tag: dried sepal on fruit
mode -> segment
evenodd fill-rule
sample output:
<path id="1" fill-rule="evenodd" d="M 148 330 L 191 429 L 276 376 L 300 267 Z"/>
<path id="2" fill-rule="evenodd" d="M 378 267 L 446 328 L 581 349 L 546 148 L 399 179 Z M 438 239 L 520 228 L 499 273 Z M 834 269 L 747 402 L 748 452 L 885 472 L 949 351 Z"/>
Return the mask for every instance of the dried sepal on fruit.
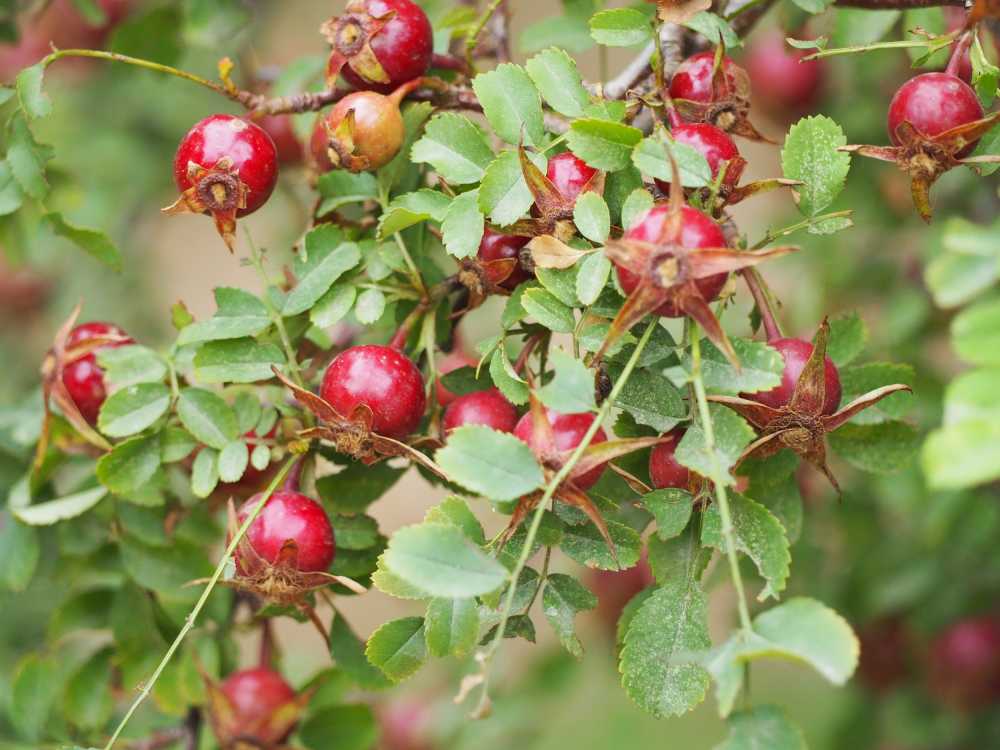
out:
<path id="1" fill-rule="evenodd" d="M 505 233 L 488 227 L 484 231 L 476 256 L 459 260 L 456 282 L 467 289 L 467 300 L 463 309 L 455 312 L 456 318 L 481 305 L 490 295 L 508 295 L 521 283 L 533 278 L 533 266 L 529 250 L 525 249 L 531 237 Z"/>
<path id="2" fill-rule="evenodd" d="M 828 413 L 826 352 L 830 331 L 829 323 L 825 318 L 813 342 L 813 350 L 797 381 L 791 397 L 787 404 L 777 408 L 760 403 L 751 397 L 709 396 L 709 400 L 722 404 L 736 411 L 756 428 L 759 437 L 746 448 L 736 464 L 751 456 L 768 457 L 787 447 L 821 471 L 839 493 L 841 488 L 826 462 L 826 435 L 841 427 L 858 413 L 872 406 L 893 393 L 913 390 L 906 384 L 895 384 L 879 388 L 862 395 L 832 413 Z"/>
<path id="3" fill-rule="evenodd" d="M 662 22 L 669 23 L 682 24 L 700 13 L 709 9 L 712 4 L 711 0 L 651 0 L 657 5 L 657 16 Z"/>
<path id="4" fill-rule="evenodd" d="M 201 675 L 206 690 L 208 719 L 221 750 L 244 750 L 251 747 L 260 750 L 284 750 L 289 747 L 285 743 L 298 724 L 315 691 L 311 689 L 297 694 L 277 672 L 262 667 L 237 671 L 220 683 L 201 669 Z"/>
<path id="5" fill-rule="evenodd" d="M 889 108 L 888 130 L 893 146 L 854 145 L 844 146 L 840 150 L 894 163 L 911 177 L 911 195 L 917 211 L 926 222 L 931 222 L 930 188 L 941 175 L 957 166 L 1000 162 L 1000 156 L 992 155 L 969 157 L 977 142 L 1000 121 L 1000 112 L 985 115 L 977 97 L 971 87 L 954 74 L 937 72 L 921 74 L 907 81 L 895 94 Z"/>

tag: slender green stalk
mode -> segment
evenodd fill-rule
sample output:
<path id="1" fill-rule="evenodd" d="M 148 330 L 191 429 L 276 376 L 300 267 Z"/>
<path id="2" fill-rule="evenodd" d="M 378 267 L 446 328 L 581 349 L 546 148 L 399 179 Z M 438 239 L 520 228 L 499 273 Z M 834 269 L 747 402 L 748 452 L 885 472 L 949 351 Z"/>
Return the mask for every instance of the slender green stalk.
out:
<path id="1" fill-rule="evenodd" d="M 482 672 L 484 676 L 480 705 L 483 705 L 487 698 L 489 664 L 501 644 L 512 609 L 518 581 L 531 555 L 532 546 L 539 530 L 545 510 L 559 486 L 568 476 L 581 457 L 610 411 L 634 369 L 657 324 L 655 319 L 650 322 L 609 395 L 600 408 L 596 417 L 569 458 L 547 485 L 531 520 L 523 546 L 513 569 L 510 574 L 510 583 L 503 602 L 500 620 L 496 630 L 496 634 L 485 653 L 482 663 Z"/>
<path id="2" fill-rule="evenodd" d="M 886 42 L 880 42 L 864 45 L 859 45 L 840 48 L 819 50 L 801 59 L 805 61 L 814 59 L 888 49 L 927 48 L 928 52 L 932 53 L 951 45 L 954 40 L 950 37 L 947 41 L 941 42 L 934 40 L 905 40 Z"/>
<path id="3" fill-rule="evenodd" d="M 714 477 L 721 473 L 720 468 L 716 464 L 713 468 L 713 481 L 721 522 L 721 528 L 734 587 L 737 592 L 739 617 L 742 630 L 749 633 L 752 629 L 746 597 L 738 562 L 732 521 L 726 488 L 722 482 L 714 481 Z M 691 336 L 692 368 L 691 377 L 695 392 L 700 422 L 705 439 L 705 448 L 712 461 L 717 464 L 714 429 L 709 411 L 705 388 L 701 372 L 701 362 L 699 330 L 698 326 L 692 323 Z"/>
<path id="4" fill-rule="evenodd" d="M 768 230 L 760 241 L 754 245 L 752 249 L 761 249 L 765 247 L 775 240 L 789 235 L 801 230 L 831 219 L 852 217 L 853 212 L 852 208 L 811 217 L 782 228 L 775 230 Z"/>
<path id="5" fill-rule="evenodd" d="M 471 31 L 466 39 L 466 59 L 470 68 L 474 69 L 473 54 L 478 43 L 478 38 L 488 22 L 504 0 L 492 0 L 477 20 L 476 24 Z"/>
<path id="6" fill-rule="evenodd" d="M 112 750 L 121 733 L 144 700 L 148 697 L 158 679 L 189 632 L 193 627 L 197 618 L 223 574 L 226 566 L 250 526 L 257 517 L 277 487 L 281 485 L 294 463 L 299 457 L 293 456 L 288 459 L 268 486 L 262 498 L 243 522 L 229 543 L 214 572 L 194 607 L 185 619 L 183 626 L 157 666 L 152 675 L 143 685 L 139 693 L 105 745 L 103 750 Z"/>

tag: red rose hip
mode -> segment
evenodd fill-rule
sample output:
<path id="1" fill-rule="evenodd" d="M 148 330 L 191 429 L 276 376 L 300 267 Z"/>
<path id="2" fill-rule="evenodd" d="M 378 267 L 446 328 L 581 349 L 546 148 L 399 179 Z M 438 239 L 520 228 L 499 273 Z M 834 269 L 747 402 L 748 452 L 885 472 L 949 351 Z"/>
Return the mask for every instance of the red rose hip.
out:
<path id="1" fill-rule="evenodd" d="M 310 148 L 315 165 L 323 172 L 341 168 L 355 172 L 378 169 L 393 159 L 401 147 L 404 137 L 404 125 L 397 98 L 368 91 L 352 93 L 340 100 L 328 114 L 320 115 L 312 132 Z"/>
<path id="2" fill-rule="evenodd" d="M 546 409 L 547 416 L 552 428 L 555 449 L 563 452 L 572 450 L 578 446 L 595 419 L 594 415 L 587 413 L 562 414 Z M 531 447 L 536 454 L 543 452 L 549 447 L 538 444 L 539 439 L 535 433 L 532 416 L 530 412 L 521 417 L 514 429 L 513 434 Z M 574 483 L 582 490 L 587 490 L 599 481 L 605 469 L 605 465 L 601 464 L 585 474 L 574 479 Z M 592 440 L 591 445 L 606 441 L 608 437 L 602 428 L 598 428 Z"/>
<path id="3" fill-rule="evenodd" d="M 652 484 L 657 489 L 669 488 L 688 489 L 691 475 L 689 470 L 678 462 L 675 455 L 676 449 L 685 432 L 683 429 L 675 429 L 663 436 L 667 441 L 654 446 L 650 454 L 649 463 L 649 471 Z"/>
<path id="4" fill-rule="evenodd" d="M 255 746 L 270 747 L 283 743 L 295 729 L 295 722 L 289 722 L 286 713 L 296 718 L 299 712 L 296 693 L 278 673 L 266 668 L 251 668 L 232 673 L 219 685 L 219 690 L 225 698 L 226 707 L 222 711 L 217 710 L 212 714 L 213 723 L 220 742 L 226 748 L 235 744 L 250 742 Z"/>
<path id="5" fill-rule="evenodd" d="M 248 215 L 259 209 L 269 198 L 276 184 L 278 175 L 278 161 L 276 148 L 270 137 L 260 126 L 241 118 L 225 114 L 217 114 L 201 120 L 183 138 L 176 152 L 174 163 L 174 178 L 181 195 L 173 205 L 163 210 L 168 213 L 194 212 L 212 215 L 220 234 L 232 251 L 236 218 Z"/>
<path id="6" fill-rule="evenodd" d="M 784 368 L 781 383 L 769 391 L 750 394 L 749 398 L 776 409 L 786 406 L 791 400 L 795 387 L 804 368 L 813 351 L 813 345 L 809 342 L 799 339 L 784 338 L 771 341 L 768 344 L 780 353 L 784 361 Z M 838 370 L 830 358 L 825 357 L 825 397 L 822 414 L 831 415 L 836 412 L 840 404 L 842 393 Z"/>
<path id="7" fill-rule="evenodd" d="M 784 34 L 778 31 L 769 31 L 759 35 L 749 47 L 746 59 L 746 69 L 753 83 L 755 94 L 766 107 L 777 112 L 792 114 L 808 109 L 815 103 L 823 85 L 824 71 L 822 62 L 818 59 L 802 61 L 809 54 L 805 51 L 792 48 L 787 44 Z"/>
<path id="8" fill-rule="evenodd" d="M 707 51 L 693 55 L 682 62 L 672 77 L 669 88 L 670 97 L 674 99 L 682 99 L 704 103 L 711 103 L 714 97 L 713 74 L 715 63 L 715 52 Z M 736 89 L 742 70 L 729 57 L 723 56 L 721 64 L 722 74 L 731 89 Z"/>
<path id="9" fill-rule="evenodd" d="M 552 157 L 548 162 L 546 175 L 567 202 L 574 202 L 584 190 L 591 184 L 598 172 L 572 153 L 567 151 Z"/>
<path id="10" fill-rule="evenodd" d="M 94 338 L 112 337 L 118 339 L 104 344 L 81 357 L 65 365 L 63 369 L 63 382 L 70 396 L 84 418 L 91 424 L 96 423 L 99 412 L 107 396 L 103 370 L 96 362 L 96 352 L 102 349 L 113 348 L 135 343 L 123 330 L 114 324 L 103 322 L 90 322 L 76 327 L 70 332 L 66 342 L 66 349 L 70 350 Z"/>
<path id="11" fill-rule="evenodd" d="M 708 217 L 692 208 L 683 205 L 682 210 L 682 227 L 678 244 L 685 248 L 696 250 L 702 248 L 721 248 L 726 246 L 725 238 L 717 224 Z M 630 228 L 624 235 L 624 239 L 655 243 L 659 241 L 669 210 L 666 205 L 657 205 L 650 210 L 641 221 Z M 726 283 L 727 275 L 723 273 L 694 281 L 706 302 L 710 302 L 718 297 Z M 616 266 L 619 281 L 624 292 L 628 295 L 635 289 L 639 282 L 639 278 L 629 270 L 621 266 Z M 664 317 L 680 317 L 684 314 L 671 302 L 667 302 L 656 310 L 657 314 Z"/>
<path id="12" fill-rule="evenodd" d="M 964 81 L 953 75 L 935 72 L 918 75 L 905 83 L 896 93 L 891 101 L 888 113 L 888 131 L 890 139 L 895 146 L 902 145 L 898 130 L 903 122 L 909 123 L 920 134 L 929 139 L 951 129 L 983 118 L 984 111 L 974 91 Z M 971 153 L 975 146 L 973 142 L 957 153 L 955 157 L 960 158 Z"/>
<path id="13" fill-rule="evenodd" d="M 294 541 L 298 549 L 296 569 L 300 572 L 321 572 L 326 570 L 333 561 L 335 553 L 335 542 L 333 530 L 325 510 L 313 499 L 294 491 L 277 490 L 268 500 L 247 531 L 246 539 L 257 555 L 273 565 L 278 559 L 283 546 L 289 541 Z M 264 495 L 259 494 L 246 501 L 239 510 L 237 520 L 241 525 Z M 238 568 L 245 569 L 253 566 L 242 564 L 240 549 L 237 547 L 236 560 Z"/>
<path id="14" fill-rule="evenodd" d="M 721 129 L 709 123 L 681 123 L 671 127 L 671 136 L 676 142 L 690 146 L 704 156 L 710 168 L 713 181 L 724 165 L 740 157 L 739 150 L 731 138 Z M 731 189 L 737 187 L 742 171 L 742 167 L 737 169 L 730 165 L 722 182 L 724 188 Z M 665 193 L 669 192 L 670 183 L 656 178 L 655 183 Z"/>
<path id="15" fill-rule="evenodd" d="M 525 281 L 532 278 L 532 274 L 525 270 L 519 260 L 521 250 L 531 239 L 527 237 L 503 234 L 490 229 L 486 229 L 480 244 L 478 252 L 478 257 L 481 261 L 488 262 L 512 258 L 515 259 L 512 272 L 498 285 L 505 289 L 512 290 Z"/>
<path id="16" fill-rule="evenodd" d="M 377 434 L 396 439 L 403 439 L 418 428 L 426 406 L 423 378 L 415 364 L 398 349 L 377 345 L 363 345 L 349 348 L 337 355 L 327 368 L 319 394 L 344 418 L 351 419 L 357 407 L 367 407 L 372 413 L 372 430 Z"/>
<path id="17" fill-rule="evenodd" d="M 456 398 L 445 411 L 443 419 L 443 427 L 446 433 L 458 427 L 466 425 L 483 425 L 502 432 L 511 432 L 519 419 L 515 407 L 497 389 L 492 389 L 470 393 Z"/>

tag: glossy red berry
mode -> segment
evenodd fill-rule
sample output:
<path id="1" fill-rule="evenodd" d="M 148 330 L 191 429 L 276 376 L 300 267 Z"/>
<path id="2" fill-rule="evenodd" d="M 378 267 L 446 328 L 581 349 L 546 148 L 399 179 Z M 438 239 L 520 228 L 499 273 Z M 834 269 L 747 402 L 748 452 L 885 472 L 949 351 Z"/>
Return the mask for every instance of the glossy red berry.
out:
<path id="1" fill-rule="evenodd" d="M 549 410 L 545 410 L 552 428 L 556 450 L 569 451 L 577 447 L 595 419 L 594 415 L 587 413 L 562 414 Z M 514 435 L 531 446 L 534 441 L 534 424 L 530 411 L 519 419 L 514 429 Z M 593 486 L 601 478 L 606 466 L 603 464 L 582 475 L 573 480 L 577 487 L 585 491 Z M 603 428 L 598 428 L 591 442 L 592 445 L 608 440 Z"/>
<path id="2" fill-rule="evenodd" d="M 298 164 L 303 161 L 305 152 L 303 144 L 295 131 L 291 115 L 285 114 L 281 115 L 270 115 L 262 118 L 258 123 L 271 138 L 275 146 L 279 163 L 291 165 Z"/>
<path id="3" fill-rule="evenodd" d="M 430 66 L 433 50 L 433 30 L 425 12 L 417 5 L 409 0 L 356 0 L 348 4 L 346 13 L 328 23 L 325 32 L 333 48 L 328 68 L 328 78 L 335 78 L 337 71 L 355 88 L 387 93 L 402 84 L 424 75 Z"/>
<path id="4" fill-rule="evenodd" d="M 672 99 L 682 99 L 704 103 L 712 102 L 714 97 L 713 80 L 715 53 L 711 51 L 706 51 L 694 55 L 683 61 L 670 81 L 669 92 Z M 721 66 L 722 72 L 731 88 L 737 88 L 737 78 L 740 68 L 729 57 L 723 56 Z"/>
<path id="5" fill-rule="evenodd" d="M 465 394 L 457 398 L 449 405 L 444 414 L 443 425 L 445 433 L 464 425 L 483 425 L 502 432 L 511 432 L 519 419 L 515 407 L 496 388 Z"/>
<path id="6" fill-rule="evenodd" d="M 713 180 L 717 177 L 724 164 L 740 157 L 739 150 L 731 138 L 721 129 L 709 123 L 682 123 L 671 128 L 671 137 L 677 142 L 690 146 L 704 156 L 710 168 Z M 742 170 L 728 168 L 722 183 L 723 187 L 731 189 L 737 186 Z M 670 183 L 656 179 L 655 183 L 664 193 L 669 192 Z"/>
<path id="7" fill-rule="evenodd" d="M 947 7 L 942 9 L 945 19 L 947 32 L 954 32 L 964 27 L 967 19 L 967 13 L 964 8 Z M 971 48 L 965 48 L 961 55 L 957 64 L 957 68 L 954 72 L 966 83 L 970 83 L 973 75 L 973 68 L 971 58 Z"/>
<path id="8" fill-rule="evenodd" d="M 221 722 L 232 737 L 218 738 L 223 742 L 229 740 L 249 742 L 258 747 L 272 747 L 285 741 L 294 729 L 294 724 L 289 727 L 286 721 L 280 720 L 273 722 L 268 720 L 284 709 L 295 709 L 291 706 L 296 699 L 295 692 L 278 673 L 266 668 L 251 668 L 230 674 L 222 683 L 220 688 L 228 703 L 230 711 Z"/>
<path id="9" fill-rule="evenodd" d="M 396 439 L 403 439 L 418 428 L 426 406 L 423 378 L 415 364 L 398 349 L 377 345 L 363 345 L 349 348 L 337 355 L 327 368 L 321 387 L 321 396 L 342 416 L 350 420 L 359 406 L 370 408 L 372 415 L 372 430 L 377 434 Z"/>
<path id="10" fill-rule="evenodd" d="M 705 215 L 687 206 L 682 206 L 682 227 L 679 243 L 682 247 L 694 250 L 701 248 L 720 248 L 726 246 L 725 237 L 717 224 Z M 625 233 L 624 238 L 653 243 L 659 242 L 669 209 L 666 205 L 656 205 L 642 219 Z M 697 279 L 695 283 L 705 300 L 709 302 L 717 298 L 725 285 L 727 278 L 727 274 L 718 274 L 702 279 Z M 630 271 L 621 266 L 615 266 L 619 281 L 624 292 L 629 295 L 639 283 L 639 278 Z M 680 317 L 684 314 L 671 302 L 667 302 L 655 311 L 662 317 Z"/>
<path id="11" fill-rule="evenodd" d="M 983 118 L 984 111 L 974 91 L 958 77 L 944 73 L 933 72 L 919 75 L 906 82 L 895 94 L 890 104 L 888 115 L 888 133 L 893 145 L 901 145 L 897 130 L 903 122 L 907 122 L 925 137 L 932 137 L 951 129 Z M 975 141 L 957 154 L 958 159 L 968 155 L 975 148 Z"/>
<path id="12" fill-rule="evenodd" d="M 63 382 L 70 396 L 85 419 L 92 424 L 96 423 L 100 409 L 107 396 L 103 370 L 96 362 L 96 351 L 135 343 L 123 330 L 114 324 L 102 322 L 91 322 L 75 327 L 70 333 L 66 342 L 66 348 L 70 349 L 90 339 L 109 336 L 124 337 L 121 341 L 110 342 L 87 354 L 67 364 L 63 370 Z"/>
<path id="13" fill-rule="evenodd" d="M 455 349 L 444 356 L 438 364 L 437 369 L 440 376 L 444 375 L 466 366 L 475 367 L 478 362 L 463 351 L 456 345 Z M 458 396 L 445 388 L 440 377 L 436 381 L 436 396 L 439 404 L 446 407 L 455 400 Z"/>
<path id="14" fill-rule="evenodd" d="M 769 345 L 777 350 L 785 361 L 781 384 L 768 391 L 751 394 L 749 398 L 776 409 L 786 406 L 791 400 L 795 387 L 804 368 L 813 351 L 813 346 L 810 342 L 799 339 L 784 338 L 770 341 Z M 830 358 L 825 357 L 825 396 L 823 414 L 832 415 L 839 407 L 842 393 L 838 370 Z"/>
<path id="15" fill-rule="evenodd" d="M 312 132 L 310 148 L 315 163 L 321 171 L 344 168 L 354 172 L 380 168 L 393 159 L 401 147 L 406 132 L 398 102 L 394 98 L 370 91 L 352 93 L 340 100 L 328 114 L 320 115 Z"/>
<path id="16" fill-rule="evenodd" d="M 485 231 L 478 250 L 478 258 L 482 261 L 488 262 L 510 258 L 519 259 L 521 249 L 530 241 L 529 237 L 510 235 L 500 233 L 487 228 Z M 532 274 L 525 270 L 518 260 L 514 265 L 510 275 L 500 284 L 503 288 L 512 290 L 521 283 L 532 278 Z"/>
<path id="17" fill-rule="evenodd" d="M 824 75 L 823 63 L 818 59 L 803 61 L 809 52 L 789 47 L 784 34 L 777 30 L 760 33 L 749 47 L 745 61 L 747 71 L 753 83 L 754 94 L 767 108 L 781 114 L 794 114 L 809 109 L 817 100 L 822 90 Z"/>
<path id="18" fill-rule="evenodd" d="M 257 555 L 270 563 L 275 563 L 285 543 L 290 540 L 296 543 L 298 551 L 297 568 L 298 572 L 321 572 L 326 570 L 333 561 L 335 553 L 335 542 L 333 530 L 325 510 L 313 499 L 294 491 L 279 490 L 274 492 L 247 531 L 246 539 Z M 243 522 L 264 495 L 259 493 L 245 502 L 238 511 L 238 522 Z M 236 554 L 237 566 L 242 569 L 251 566 L 242 566 L 239 547 Z"/>
<path id="19" fill-rule="evenodd" d="M 589 166 L 582 160 L 572 153 L 567 151 L 552 157 L 548 162 L 546 175 L 565 200 L 571 203 L 575 201 L 583 190 L 589 185 L 597 174 L 597 170 Z"/>
<path id="20" fill-rule="evenodd" d="M 650 453 L 649 464 L 649 471 L 652 484 L 656 489 L 670 488 L 687 489 L 690 482 L 690 471 L 678 462 L 675 455 L 677 447 L 686 430 L 677 428 L 664 435 L 666 441 L 655 446 Z"/>
<path id="21" fill-rule="evenodd" d="M 956 709 L 969 711 L 982 708 L 1000 699 L 1000 620 L 994 617 L 987 616 L 960 621 L 950 626 L 932 643 L 930 651 L 929 677 L 931 690 L 947 705 Z"/>

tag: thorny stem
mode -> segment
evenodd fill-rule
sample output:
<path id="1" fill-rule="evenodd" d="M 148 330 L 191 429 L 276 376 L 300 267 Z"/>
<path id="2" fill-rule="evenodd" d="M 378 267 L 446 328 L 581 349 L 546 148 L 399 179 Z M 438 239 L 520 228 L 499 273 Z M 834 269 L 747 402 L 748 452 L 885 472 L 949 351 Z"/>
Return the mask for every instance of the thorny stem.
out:
<path id="1" fill-rule="evenodd" d="M 769 294 L 765 291 L 763 279 L 757 270 L 752 268 L 742 269 L 741 273 L 751 293 L 761 317 L 765 332 L 768 341 L 773 341 L 782 338 L 782 333 L 778 324 Z"/>
<path id="2" fill-rule="evenodd" d="M 697 324 L 692 323 L 690 340 L 691 344 L 692 364 L 691 379 L 696 396 L 699 419 L 705 439 L 705 450 L 716 465 L 712 477 L 721 523 L 721 530 L 725 544 L 733 584 L 736 591 L 739 617 L 742 630 L 747 633 L 752 632 L 752 627 L 737 556 L 732 519 L 725 485 L 715 478 L 721 473 L 717 464 L 714 428 L 709 411 L 705 388 L 701 373 L 700 332 Z"/>
<path id="3" fill-rule="evenodd" d="M 510 582 L 502 605 L 501 616 L 495 636 L 480 659 L 483 678 L 479 707 L 475 713 L 480 716 L 488 701 L 489 666 L 503 639 L 512 608 L 518 581 L 531 555 L 533 544 L 539 530 L 544 513 L 556 490 L 570 474 L 606 418 L 628 380 L 658 323 L 655 318 L 648 325 L 625 366 L 619 378 L 585 434 L 568 459 L 547 485 L 531 519 L 521 551 L 509 577 Z"/>
<path id="4" fill-rule="evenodd" d="M 238 545 L 267 502 L 290 470 L 297 457 L 293 456 L 289 458 L 269 484 L 261 499 L 249 514 L 230 541 L 215 570 L 198 600 L 186 618 L 180 631 L 162 658 L 151 676 L 142 686 L 139 693 L 105 745 L 103 750 L 112 750 L 120 735 L 136 711 L 151 692 L 153 687 L 189 632 L 193 627 L 197 618 L 222 576 L 229 561 Z"/>

